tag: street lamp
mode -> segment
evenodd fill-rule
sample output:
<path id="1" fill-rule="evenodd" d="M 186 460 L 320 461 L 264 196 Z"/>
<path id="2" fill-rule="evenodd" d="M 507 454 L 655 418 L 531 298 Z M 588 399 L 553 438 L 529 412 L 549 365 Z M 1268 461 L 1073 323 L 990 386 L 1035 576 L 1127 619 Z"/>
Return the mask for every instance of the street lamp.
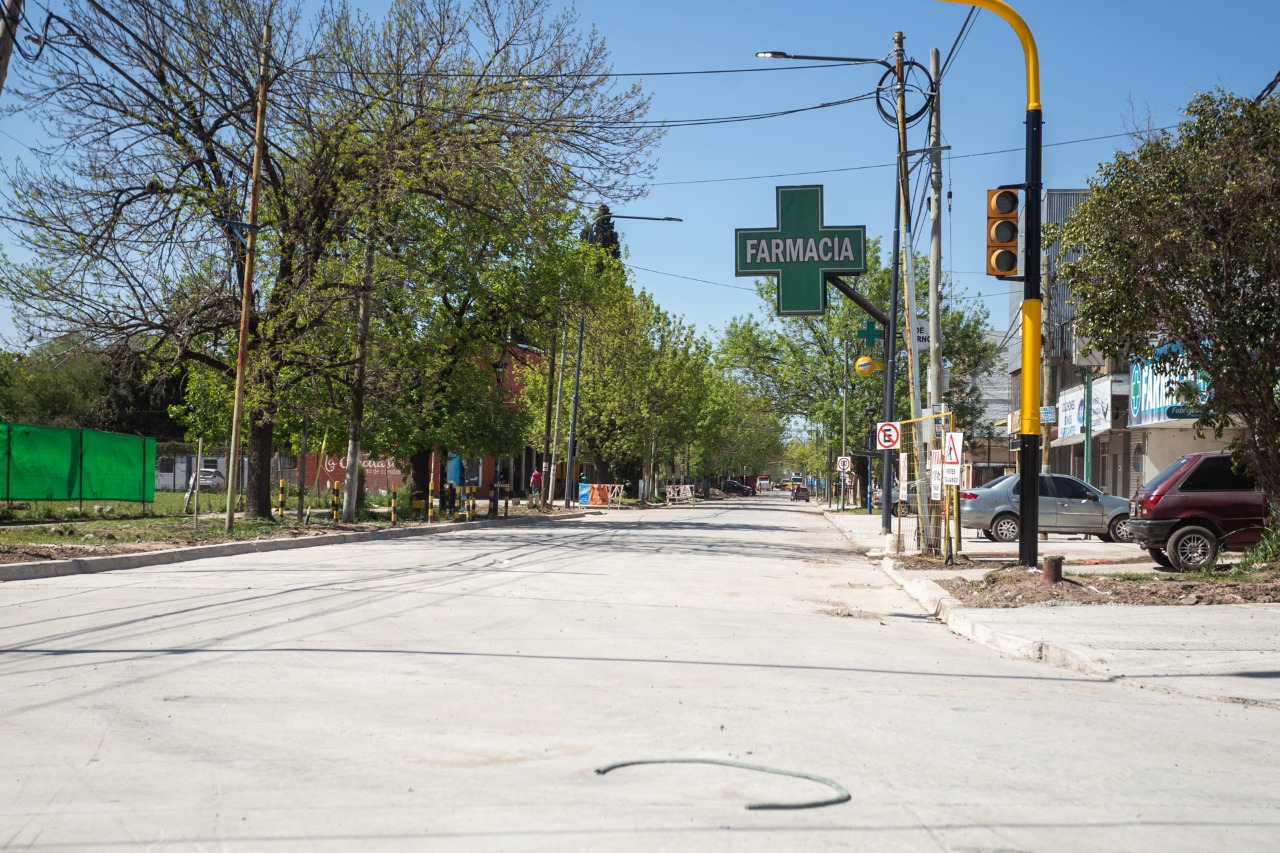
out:
<path id="1" fill-rule="evenodd" d="M 570 427 L 566 457 L 565 504 L 566 508 L 573 505 L 572 489 L 577 486 L 574 474 L 574 467 L 577 461 L 576 430 L 580 382 L 580 374 L 583 340 L 585 325 L 585 312 L 580 314 L 576 351 L 574 385 L 572 397 Z M 603 218 L 674 222 L 682 222 L 682 218 L 620 215 L 602 211 L 593 218 L 587 232 L 587 242 L 595 246 L 595 227 Z"/>
<path id="2" fill-rule="evenodd" d="M 1033 36 L 1023 19 L 1003 0 L 941 0 L 976 6 L 995 13 L 1013 28 L 1023 48 L 1026 72 L 1025 169 L 1025 229 L 1023 275 L 1024 286 L 1021 313 L 1022 342 L 1020 428 L 1019 439 L 1020 497 L 1019 564 L 1025 567 L 1034 567 L 1037 561 L 1039 493 L 1038 486 L 1041 426 L 1037 405 L 1041 395 L 1042 318 L 1041 267 L 1042 117 L 1038 52 Z"/>
<path id="3" fill-rule="evenodd" d="M 897 188 L 895 206 L 890 307 L 887 318 L 884 389 L 884 421 L 894 421 L 894 390 L 896 386 L 897 314 L 899 296 L 901 224 L 906 221 L 909 234 L 911 216 L 907 170 L 907 124 L 922 115 L 928 105 L 910 116 L 906 114 L 905 103 L 906 71 L 904 63 L 902 32 L 894 34 L 895 50 L 895 61 L 891 63 L 883 59 L 790 54 L 782 51 L 763 51 L 755 53 L 758 58 L 837 62 L 853 64 L 878 64 L 896 77 L 896 106 L 894 118 L 898 137 L 897 168 Z M 882 534 L 889 535 L 892 531 L 892 516 L 886 499 L 882 504 Z M 892 450 L 885 450 L 883 454 L 883 482 L 887 486 L 892 468 Z M 909 264 L 907 273 L 909 288 L 911 283 L 911 270 Z M 888 117 L 882 108 L 881 112 L 887 121 Z"/>

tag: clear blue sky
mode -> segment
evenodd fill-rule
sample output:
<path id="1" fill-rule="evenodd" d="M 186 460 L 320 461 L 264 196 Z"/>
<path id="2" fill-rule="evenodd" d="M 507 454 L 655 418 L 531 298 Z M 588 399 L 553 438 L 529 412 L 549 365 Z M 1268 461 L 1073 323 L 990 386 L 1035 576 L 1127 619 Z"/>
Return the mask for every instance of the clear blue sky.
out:
<path id="1" fill-rule="evenodd" d="M 618 214 L 681 217 L 684 223 L 618 221 L 637 284 L 652 293 L 663 307 L 712 332 L 737 315 L 762 311 L 747 279 L 733 276 L 733 230 L 773 224 L 775 185 L 823 183 L 827 224 L 864 226 L 888 246 L 892 231 L 895 131 L 881 119 L 871 100 L 771 119 L 671 130 L 656 154 L 659 162 L 648 197 L 623 204 L 608 200 Z M 795 63 L 755 59 L 758 50 L 834 56 L 891 57 L 893 32 L 904 32 L 907 56 L 927 66 L 929 48 L 937 47 L 945 60 L 970 7 L 928 0 L 643 0 L 585 0 L 577 5 L 584 27 L 594 24 L 607 41 L 615 74 L 639 74 L 654 99 L 650 119 L 682 120 L 745 115 L 809 107 L 871 92 L 883 72 L 877 65 L 784 71 Z M 1042 74 L 1045 186 L 1052 188 L 1083 188 L 1100 163 L 1128 144 L 1124 134 L 1137 124 L 1173 125 L 1191 96 L 1218 86 L 1252 98 L 1280 71 L 1280 4 L 1270 0 L 1229 0 L 1201 4 L 1164 0 L 1073 0 L 1069 2 L 1012 1 L 1038 42 Z M 989 308 L 993 328 L 1006 329 L 1010 284 L 982 275 L 985 189 L 1023 180 L 1025 89 L 1022 52 L 1011 27 L 991 13 L 981 11 L 969 37 L 958 49 L 942 82 L 942 128 L 949 151 L 944 164 L 944 192 L 952 195 L 944 217 L 943 262 L 962 297 L 982 299 Z M 752 73 L 660 76 L 656 73 L 762 68 Z M 911 148 L 925 145 L 923 121 L 911 131 Z M 4 158 L 22 151 L 12 139 L 0 138 Z M 355 0 L 375 15 L 386 6 L 379 0 Z M 918 234 L 917 248 L 925 247 L 927 219 Z M 10 118 L 0 130 L 22 133 Z"/>
<path id="2" fill-rule="evenodd" d="M 617 212 L 682 217 L 684 224 L 619 221 L 637 282 L 666 308 L 704 327 L 721 328 L 732 316 L 760 309 L 747 279 L 733 276 L 733 229 L 773 224 L 775 185 L 824 184 L 827 224 L 867 226 L 868 236 L 882 236 L 887 256 L 892 231 L 895 135 L 869 101 L 772 119 L 669 131 L 659 153 L 659 165 L 649 197 L 615 207 Z M 1158 127 L 1178 123 L 1181 109 L 1195 93 L 1218 86 L 1252 98 L 1280 71 L 1280 4 L 1270 0 L 1232 0 L 1195 4 L 1173 0 L 1073 0 L 1065 2 L 1011 1 L 1033 32 L 1039 49 L 1044 127 L 1044 177 L 1046 188 L 1083 188 L 1100 163 L 1130 144 L 1124 134 L 1150 115 Z M 894 31 L 904 32 L 907 55 L 926 67 L 931 46 L 947 56 L 970 7 L 928 0 L 772 0 L 649 0 L 643 3 L 585 0 L 577 8 L 607 39 L 616 73 L 761 68 L 809 64 L 755 59 L 758 50 L 829 56 L 890 57 Z M 959 48 L 941 84 L 942 131 L 950 159 L 944 160 L 944 194 L 952 192 L 949 214 L 944 208 L 943 263 L 963 296 L 984 298 L 994 328 L 1007 329 L 1009 284 L 983 275 L 985 189 L 1024 180 L 1026 88 L 1022 52 L 1012 28 L 992 13 L 980 12 L 971 33 Z M 882 72 L 877 65 L 725 75 L 646 77 L 643 85 L 654 94 L 651 118 L 681 119 L 752 114 L 811 106 L 872 91 Z M 926 145 L 924 121 L 911 130 L 910 148 Z M 826 173 L 748 180 L 725 180 L 821 170 Z M 659 270 L 717 284 L 685 280 L 644 270 Z M 927 246 L 927 218 L 916 247 Z"/>

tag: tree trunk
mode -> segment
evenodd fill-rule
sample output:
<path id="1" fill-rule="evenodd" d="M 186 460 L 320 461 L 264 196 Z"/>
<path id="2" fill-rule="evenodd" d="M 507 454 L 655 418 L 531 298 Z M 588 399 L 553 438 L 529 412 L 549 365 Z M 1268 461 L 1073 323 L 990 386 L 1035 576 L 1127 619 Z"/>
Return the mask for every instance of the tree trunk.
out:
<path id="1" fill-rule="evenodd" d="M 431 450 L 414 452 L 408 459 L 410 478 L 409 484 L 411 500 L 422 500 L 426 499 L 431 478 Z"/>
<path id="2" fill-rule="evenodd" d="M 246 499 L 245 514 L 250 517 L 271 519 L 273 510 L 271 495 L 271 464 L 274 453 L 274 416 L 264 411 L 250 411 L 249 416 L 248 447 L 248 473 L 245 493 Z"/>
<path id="3" fill-rule="evenodd" d="M 352 390 L 352 410 L 349 424 L 347 462 L 347 479 L 344 493 L 343 520 L 346 524 L 356 521 L 359 481 L 357 474 L 360 463 L 361 436 L 364 411 L 366 369 L 370 320 L 375 238 L 371 233 L 366 239 L 365 254 L 357 321 L 357 336 L 355 344 L 355 375 Z"/>

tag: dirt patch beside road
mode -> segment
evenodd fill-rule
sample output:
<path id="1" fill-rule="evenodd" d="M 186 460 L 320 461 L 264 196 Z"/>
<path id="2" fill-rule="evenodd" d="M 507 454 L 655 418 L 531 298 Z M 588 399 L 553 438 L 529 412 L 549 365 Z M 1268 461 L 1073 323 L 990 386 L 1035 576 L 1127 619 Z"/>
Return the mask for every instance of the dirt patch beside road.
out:
<path id="1" fill-rule="evenodd" d="M 955 578 L 936 581 L 965 607 L 986 608 L 1006 608 L 1053 602 L 1084 604 L 1114 604 L 1160 606 L 1212 604 L 1280 603 L 1280 570 L 1272 568 L 1246 573 L 1235 572 L 1223 575 L 1221 579 L 1201 580 L 1196 576 L 1154 574 L 1137 576 L 1065 575 L 1059 584 L 1044 584 L 1040 570 L 1030 571 L 1020 567 L 993 570 L 977 581 Z"/>

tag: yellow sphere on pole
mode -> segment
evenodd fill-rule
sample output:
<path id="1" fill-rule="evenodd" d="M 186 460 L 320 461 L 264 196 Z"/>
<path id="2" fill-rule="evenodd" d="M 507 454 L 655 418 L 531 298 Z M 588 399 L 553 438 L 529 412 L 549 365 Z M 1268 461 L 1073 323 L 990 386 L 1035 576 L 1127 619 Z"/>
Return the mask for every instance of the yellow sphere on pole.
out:
<path id="1" fill-rule="evenodd" d="M 855 371 L 861 376 L 868 376 L 875 371 L 884 370 L 884 364 L 879 362 L 874 361 L 871 357 L 863 355 L 855 363 Z"/>

